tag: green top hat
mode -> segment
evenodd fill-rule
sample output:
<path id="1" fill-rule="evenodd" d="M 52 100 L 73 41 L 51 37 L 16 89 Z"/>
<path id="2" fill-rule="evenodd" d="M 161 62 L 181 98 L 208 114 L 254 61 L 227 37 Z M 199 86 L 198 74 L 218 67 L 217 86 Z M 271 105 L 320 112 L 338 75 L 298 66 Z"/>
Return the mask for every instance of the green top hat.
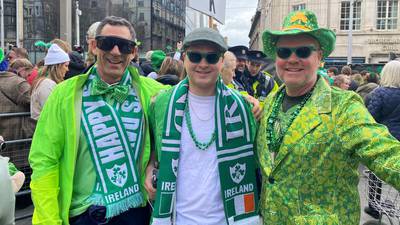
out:
<path id="1" fill-rule="evenodd" d="M 280 36 L 292 36 L 302 34 L 306 34 L 311 36 L 319 42 L 321 50 L 323 51 L 323 56 L 324 58 L 330 55 L 330 53 L 335 49 L 336 35 L 332 30 L 324 28 L 320 28 L 315 14 L 308 10 L 302 10 L 298 11 L 294 11 L 288 14 L 285 18 L 281 30 L 277 31 L 273 31 L 269 30 L 264 31 L 262 38 L 263 40 L 264 52 L 271 58 L 276 59 L 276 44 Z"/>

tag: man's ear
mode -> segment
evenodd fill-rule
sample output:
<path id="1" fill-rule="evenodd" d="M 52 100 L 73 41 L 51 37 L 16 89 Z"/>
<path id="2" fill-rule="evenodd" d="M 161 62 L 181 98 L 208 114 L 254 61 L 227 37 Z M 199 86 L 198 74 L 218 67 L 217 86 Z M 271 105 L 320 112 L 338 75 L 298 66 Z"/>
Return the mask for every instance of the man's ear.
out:
<path id="1" fill-rule="evenodd" d="M 136 46 L 135 46 L 132 51 L 133 56 L 137 56 L 136 55 L 138 51 L 138 47 Z"/>
<path id="2" fill-rule="evenodd" d="M 181 55 L 182 53 L 181 57 L 182 61 L 184 61 L 186 57 L 186 52 L 182 52 Z"/>
<path id="3" fill-rule="evenodd" d="M 97 56 L 97 41 L 94 39 L 89 42 L 89 43 L 93 52 L 93 54 Z"/>
<path id="4" fill-rule="evenodd" d="M 318 52 L 318 58 L 320 62 L 322 61 L 323 57 L 323 52 L 324 51 L 320 50 Z"/>

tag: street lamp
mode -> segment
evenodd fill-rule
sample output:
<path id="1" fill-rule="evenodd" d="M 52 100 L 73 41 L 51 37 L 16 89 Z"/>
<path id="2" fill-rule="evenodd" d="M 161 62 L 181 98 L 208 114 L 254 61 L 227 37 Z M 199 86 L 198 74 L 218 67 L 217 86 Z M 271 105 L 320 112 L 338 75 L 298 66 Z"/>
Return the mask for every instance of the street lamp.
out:
<path id="1" fill-rule="evenodd" d="M 348 65 L 352 64 L 352 39 L 353 21 L 353 12 L 354 0 L 350 0 L 350 13 L 349 24 L 348 41 L 348 46 L 347 59 L 347 63 Z"/>
<path id="2" fill-rule="evenodd" d="M 75 22 L 76 20 L 76 25 L 75 23 L 76 29 L 76 45 L 79 46 L 80 46 L 80 23 L 79 18 L 82 14 L 82 12 L 79 8 L 79 0 L 77 0 L 76 2 L 75 0 L 76 6 L 75 15 L 76 17 Z"/>

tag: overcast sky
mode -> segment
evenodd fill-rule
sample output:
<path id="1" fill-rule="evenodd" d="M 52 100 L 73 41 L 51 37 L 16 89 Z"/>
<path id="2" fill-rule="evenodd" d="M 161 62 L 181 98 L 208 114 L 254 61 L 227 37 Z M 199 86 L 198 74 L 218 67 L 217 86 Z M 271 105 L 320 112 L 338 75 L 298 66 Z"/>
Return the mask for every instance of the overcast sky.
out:
<path id="1" fill-rule="evenodd" d="M 250 30 L 251 24 L 251 19 L 255 14 L 258 0 L 226 0 L 226 12 L 225 25 L 220 25 L 219 29 L 222 35 L 228 37 L 228 46 L 243 45 L 248 46 L 249 42 L 248 34 Z"/>

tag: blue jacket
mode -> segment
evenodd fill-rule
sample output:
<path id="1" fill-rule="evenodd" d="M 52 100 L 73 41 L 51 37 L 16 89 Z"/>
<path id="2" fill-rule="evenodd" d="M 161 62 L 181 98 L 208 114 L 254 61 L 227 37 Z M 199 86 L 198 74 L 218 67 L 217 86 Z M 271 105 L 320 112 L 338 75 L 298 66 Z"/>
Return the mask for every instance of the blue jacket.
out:
<path id="1" fill-rule="evenodd" d="M 391 134 L 400 141 L 400 88 L 379 87 L 374 90 L 370 95 L 368 99 L 366 99 L 366 105 L 369 111 L 376 121 L 387 126 Z"/>

